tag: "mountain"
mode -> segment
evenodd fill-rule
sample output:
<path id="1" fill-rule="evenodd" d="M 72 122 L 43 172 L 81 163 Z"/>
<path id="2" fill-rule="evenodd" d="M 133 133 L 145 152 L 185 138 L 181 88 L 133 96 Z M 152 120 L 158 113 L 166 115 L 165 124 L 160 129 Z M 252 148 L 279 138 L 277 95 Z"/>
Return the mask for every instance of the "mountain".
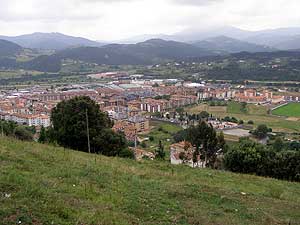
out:
<path id="1" fill-rule="evenodd" d="M 183 31 L 170 35 L 161 34 L 143 35 L 138 36 L 121 41 L 123 43 L 137 43 L 137 42 L 152 38 L 158 38 L 168 40 L 172 40 L 182 42 L 187 42 L 191 43 L 198 42 L 213 38 L 215 37 L 224 36 L 231 38 L 258 45 L 267 46 L 274 48 L 281 43 L 286 41 L 290 41 L 297 38 L 300 34 L 300 27 L 292 27 L 272 29 L 268 29 L 256 31 L 252 31 L 241 29 L 235 27 L 229 26 L 221 26 L 223 27 L 200 28 L 195 28 L 187 29 Z"/>
<path id="2" fill-rule="evenodd" d="M 32 33 L 34 34 L 29 34 L 18 36 L 12 37 L 4 36 L 0 36 L 0 39 L 4 39 L 15 43 L 25 48 L 40 49 L 49 50 L 60 50 L 71 47 L 78 46 L 100 46 L 104 45 L 98 42 L 83 38 L 70 36 L 59 33 Z"/>
<path id="3" fill-rule="evenodd" d="M 199 57 L 211 55 L 215 55 L 215 53 L 209 50 L 199 48 L 192 45 L 180 42 L 172 41 L 168 41 L 160 39 L 152 39 L 147 41 L 134 44 L 113 44 L 104 46 L 99 48 L 93 47 L 84 47 L 68 49 L 58 52 L 57 55 L 61 58 L 68 58 L 76 60 L 80 60 L 90 62 L 101 64 L 113 64 L 117 65 L 124 64 L 151 64 L 160 62 L 164 60 L 183 60 L 189 58 Z"/>
<path id="4" fill-rule="evenodd" d="M 294 44 L 284 44 L 287 42 L 292 42 L 300 36 L 300 29 L 299 27 L 296 27 L 292 28 L 283 28 L 264 30 L 255 32 L 254 35 L 251 36 L 243 40 L 253 43 L 255 43 L 261 45 L 266 45 L 284 50 L 289 49 L 289 48 L 294 49 Z"/>
<path id="5" fill-rule="evenodd" d="M 147 41 L 147 40 L 156 39 L 171 40 L 175 41 L 179 41 L 176 36 L 172 35 L 160 34 L 143 34 L 145 35 L 140 35 L 132 37 L 125 39 L 118 40 L 113 43 L 128 44 L 134 44 Z"/>
<path id="6" fill-rule="evenodd" d="M 230 26 L 226 26 L 222 27 L 218 27 L 194 29 L 188 29 L 181 32 L 175 34 L 176 39 L 179 40 L 188 42 L 192 42 L 199 41 L 219 36 L 224 36 L 236 39 L 244 39 L 252 35 L 254 33 L 253 32 L 237 28 Z"/>
<path id="7" fill-rule="evenodd" d="M 0 57 L 10 57 L 14 56 L 18 54 L 22 51 L 22 47 L 12 42 L 7 41 L 5 40 L 1 40 L 0 38 Z"/>
<path id="8" fill-rule="evenodd" d="M 265 46 L 254 44 L 224 36 L 217 36 L 219 37 L 215 37 L 193 43 L 196 46 L 202 48 L 216 51 L 232 53 L 243 52 L 266 52 L 274 50 L 270 48 Z"/>
<path id="9" fill-rule="evenodd" d="M 215 52 L 208 50 L 199 48 L 190 44 L 172 41 L 167 41 L 159 39 L 152 39 L 147 41 L 135 44 L 112 44 L 99 47 L 77 47 L 61 50 L 52 55 L 45 55 L 39 56 L 29 61 L 24 62 L 8 61 L 6 60 L 2 62 L 0 60 L 0 66 L 4 67 L 15 66 L 23 68 L 45 72 L 58 72 L 61 67 L 61 60 L 66 59 L 70 59 L 83 61 L 91 63 L 114 65 L 145 65 L 159 63 L 171 60 L 185 60 L 191 58 L 216 55 Z"/>
<path id="10" fill-rule="evenodd" d="M 279 42 L 275 44 L 275 47 L 282 50 L 295 50 L 300 49 L 300 35 L 297 35 L 293 36 L 283 41 Z"/>

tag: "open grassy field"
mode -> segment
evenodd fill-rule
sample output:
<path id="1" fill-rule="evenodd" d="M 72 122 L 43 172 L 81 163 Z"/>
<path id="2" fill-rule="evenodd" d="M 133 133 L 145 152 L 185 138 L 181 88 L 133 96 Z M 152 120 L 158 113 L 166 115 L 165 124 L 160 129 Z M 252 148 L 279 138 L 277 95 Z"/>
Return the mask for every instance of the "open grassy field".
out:
<path id="1" fill-rule="evenodd" d="M 169 123 L 160 121 L 151 121 L 150 124 L 151 128 L 152 127 L 151 131 L 147 134 L 140 135 L 140 137 L 145 138 L 153 137 L 153 141 L 150 140 L 146 142 L 147 146 L 146 149 L 153 152 L 157 147 L 159 143 L 160 139 L 161 140 L 167 152 L 169 151 L 169 146 L 174 142 L 173 137 L 173 135 L 182 129 L 181 127 L 174 124 Z"/>
<path id="2" fill-rule="evenodd" d="M 291 117 L 300 117 L 300 103 L 290 103 L 288 104 L 283 106 L 272 111 L 272 114 L 275 115 Z"/>
<path id="3" fill-rule="evenodd" d="M 1 224 L 9 225 L 14 224 L 58 224 L 62 225 L 77 224 L 94 225 L 102 224 L 106 225 L 115 224 L 119 225 L 132 224 L 142 225 L 195 224 L 223 224 L 265 225 L 280 224 L 300 224 L 300 184 L 247 175 L 243 175 L 205 169 L 194 169 L 183 166 L 172 166 L 167 162 L 153 161 L 135 162 L 131 160 L 98 156 L 37 144 L 20 142 L 12 139 L 2 138 L 0 148 L 0 218 Z"/>
<path id="4" fill-rule="evenodd" d="M 34 75 L 34 76 L 42 74 L 42 72 L 34 71 L 28 71 L 18 70 L 14 70 L 12 71 L 0 71 L 0 79 L 6 79 L 15 78 L 19 78 L 26 74 L 30 75 Z"/>
<path id="5" fill-rule="evenodd" d="M 291 120 L 291 118 L 286 118 L 270 115 L 266 112 L 268 111 L 267 107 L 259 105 L 249 104 L 247 106 L 247 111 L 243 113 L 240 109 L 240 103 L 233 102 L 229 102 L 227 107 L 214 107 L 203 104 L 190 108 L 185 109 L 191 113 L 199 113 L 202 111 L 207 111 L 217 117 L 223 118 L 227 116 L 234 117 L 238 119 L 243 120 L 247 123 L 250 120 L 254 121 L 254 126 L 258 126 L 260 124 L 265 124 L 270 127 L 277 132 L 284 132 L 289 133 L 300 132 L 300 120 L 296 119 Z"/>

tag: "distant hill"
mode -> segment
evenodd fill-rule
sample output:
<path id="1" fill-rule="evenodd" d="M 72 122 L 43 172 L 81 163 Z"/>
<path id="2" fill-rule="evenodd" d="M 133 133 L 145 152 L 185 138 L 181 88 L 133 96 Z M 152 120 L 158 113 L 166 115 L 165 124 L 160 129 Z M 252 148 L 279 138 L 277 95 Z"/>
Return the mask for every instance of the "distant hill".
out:
<path id="1" fill-rule="evenodd" d="M 48 50 L 60 50 L 71 47 L 78 46 L 100 46 L 104 45 L 98 42 L 83 38 L 70 36 L 59 33 L 32 33 L 34 34 L 29 34 L 12 37 L 4 36 L 0 36 L 0 39 L 4 39 L 15 43 L 25 48 L 39 49 Z"/>
<path id="2" fill-rule="evenodd" d="M 236 39 L 244 39 L 254 34 L 252 33 L 254 32 L 245 30 L 230 26 L 224 26 L 222 27 L 201 28 L 198 28 L 200 29 L 194 28 L 185 30 L 181 32 L 180 32 L 173 35 L 177 38 L 176 39 L 188 42 L 192 42 L 205 40 L 211 38 L 220 36 L 224 36 Z"/>
<path id="3" fill-rule="evenodd" d="M 118 40 L 113 43 L 128 44 L 134 44 L 147 41 L 148 40 L 154 39 L 158 39 L 169 40 L 178 41 L 176 37 L 177 36 L 172 35 L 160 34 L 143 34 L 145 35 L 140 35 L 132 37 L 125 39 Z"/>
<path id="4" fill-rule="evenodd" d="M 14 56 L 18 54 L 22 51 L 22 47 L 12 42 L 7 41 L 5 40 L 1 40 L 0 38 L 0 57 L 10 57 Z"/>
<path id="5" fill-rule="evenodd" d="M 1 173 L 0 180 L 1 209 L 0 220 L 4 224 L 141 224 L 145 225 L 156 224 L 220 224 L 227 225 L 250 224 L 299 224 L 300 198 L 300 184 L 272 179 L 207 169 L 197 169 L 186 166 L 173 166 L 167 161 L 163 162 L 159 160 L 138 162 L 129 159 L 113 158 L 79 152 L 52 146 L 20 141 L 8 138 L 1 138 L 0 154 L 1 158 L 0 169 Z"/>
<path id="6" fill-rule="evenodd" d="M 61 59 L 70 59 L 83 61 L 92 63 L 112 65 L 145 65 L 164 62 L 164 61 L 175 60 L 184 60 L 189 58 L 193 58 L 214 55 L 216 54 L 212 51 L 199 48 L 189 44 L 172 41 L 167 41 L 159 39 L 154 39 L 136 44 L 112 44 L 99 47 L 81 47 L 69 48 L 59 51 L 52 55 L 39 56 L 30 61 L 17 64 L 21 67 L 38 70 L 44 72 L 58 72 L 61 67 Z M 10 61 L 4 61 L 2 66 L 15 65 Z"/>
<path id="7" fill-rule="evenodd" d="M 268 29 L 256 31 L 251 31 L 238 28 L 230 26 L 224 26 L 222 27 L 200 28 L 192 28 L 181 31 L 172 35 L 158 34 L 146 35 L 142 35 L 126 39 L 126 43 L 136 43 L 138 39 L 138 41 L 143 41 L 150 38 L 162 38 L 162 39 L 193 43 L 202 41 L 216 37 L 223 36 L 255 44 L 264 46 L 268 46 L 272 48 L 276 48 L 276 45 L 282 42 L 290 40 L 300 35 L 300 27 L 291 27 L 272 29 Z"/>
<path id="8" fill-rule="evenodd" d="M 99 47 L 78 47 L 61 50 L 52 55 L 45 55 L 39 56 L 29 61 L 19 63 L 11 61 L 0 61 L 0 67 L 2 66 L 7 67 L 13 65 L 17 65 L 18 67 L 45 72 L 58 72 L 61 68 L 61 60 L 66 59 L 70 59 L 83 61 L 91 63 L 114 65 L 148 65 L 173 60 L 185 60 L 191 58 L 193 58 L 216 55 L 215 52 L 205 49 L 199 48 L 190 44 L 172 41 L 167 41 L 159 39 L 154 39 L 136 44 L 112 44 Z"/>
<path id="9" fill-rule="evenodd" d="M 276 43 L 275 47 L 279 49 L 286 50 L 295 50 L 300 49 L 300 35 L 296 35 L 286 39 L 286 40 Z"/>
<path id="10" fill-rule="evenodd" d="M 150 64 L 167 60 L 183 60 L 189 58 L 212 55 L 216 54 L 214 52 L 196 47 L 192 45 L 184 43 L 172 41 L 167 41 L 160 39 L 152 39 L 147 41 L 135 44 L 114 44 L 108 45 L 98 48 L 84 47 L 69 49 L 64 50 L 57 53 L 60 58 L 68 58 L 76 60 L 80 60 L 90 62 L 101 64 L 119 65 L 126 64 Z"/>
<path id="11" fill-rule="evenodd" d="M 216 51 L 232 53 L 243 52 L 266 52 L 274 50 L 272 48 L 260 45 L 250 43 L 231 38 L 224 36 L 217 36 L 219 37 L 215 37 L 193 43 L 196 46 L 202 48 Z"/>

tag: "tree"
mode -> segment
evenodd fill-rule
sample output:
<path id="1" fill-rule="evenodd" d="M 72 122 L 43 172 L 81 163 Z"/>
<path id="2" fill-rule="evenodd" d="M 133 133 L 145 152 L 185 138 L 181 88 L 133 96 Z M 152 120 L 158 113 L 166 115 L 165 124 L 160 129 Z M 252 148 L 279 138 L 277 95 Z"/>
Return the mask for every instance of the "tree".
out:
<path id="1" fill-rule="evenodd" d="M 159 142 L 159 145 L 156 151 L 156 158 L 164 160 L 165 158 L 166 152 L 165 154 L 164 147 L 161 140 Z"/>
<path id="2" fill-rule="evenodd" d="M 17 126 L 15 129 L 14 134 L 16 138 L 21 140 L 24 141 L 32 141 L 33 139 L 33 134 L 24 127 L 22 126 Z"/>
<path id="3" fill-rule="evenodd" d="M 99 153 L 108 156 L 120 156 L 124 155 L 126 154 L 124 153 L 129 151 L 127 147 L 127 142 L 124 135 L 121 133 L 117 133 L 115 132 L 111 129 L 105 129 L 95 137 L 94 136 L 93 141 L 97 147 L 97 153 Z"/>
<path id="4" fill-rule="evenodd" d="M 274 150 L 280 152 L 278 151 L 282 151 L 284 147 L 284 143 L 282 139 L 283 138 L 277 137 L 274 142 L 273 144 L 273 148 Z"/>
<path id="5" fill-rule="evenodd" d="M 261 139 L 266 138 L 269 131 L 270 131 L 268 127 L 264 124 L 262 124 L 258 126 L 256 130 L 255 129 L 253 133 L 257 138 Z"/>
<path id="6" fill-rule="evenodd" d="M 226 143 L 225 139 L 224 134 L 222 131 L 218 136 L 217 139 L 218 137 L 218 148 L 224 151 L 225 149 L 226 151 Z"/>
<path id="7" fill-rule="evenodd" d="M 218 140 L 216 132 L 212 126 L 208 124 L 204 121 L 202 121 L 196 126 L 190 127 L 187 132 L 189 132 L 188 133 L 187 137 L 188 141 L 192 143 L 192 145 L 196 147 L 196 152 L 197 156 L 198 156 L 202 155 L 204 159 L 205 163 L 205 165 L 209 165 L 209 166 L 213 164 L 219 149 L 218 146 Z"/>
<path id="8" fill-rule="evenodd" d="M 249 125 L 253 125 L 254 123 L 254 121 L 250 120 L 248 122 Z"/>
<path id="9" fill-rule="evenodd" d="M 109 119 L 108 115 L 100 111 L 99 106 L 96 102 L 85 96 L 76 97 L 67 101 L 62 101 L 52 110 L 51 119 L 53 126 L 53 135 L 55 140 L 59 145 L 76 150 L 88 152 L 89 151 L 88 142 L 88 136 L 90 141 L 90 146 L 91 152 L 97 153 L 101 153 L 108 156 L 118 156 L 122 150 L 127 149 L 127 143 L 123 134 L 116 133 L 111 129 L 113 125 L 112 121 Z"/>
<path id="10" fill-rule="evenodd" d="M 201 111 L 203 112 L 199 112 L 201 113 L 199 114 L 201 118 L 205 119 L 208 118 L 209 118 L 210 114 L 208 112 L 204 111 Z"/>
<path id="11" fill-rule="evenodd" d="M 45 143 L 47 139 L 47 136 L 45 128 L 42 126 L 41 128 L 40 135 L 38 141 L 40 143 Z"/>
<path id="12" fill-rule="evenodd" d="M 180 142 L 188 139 L 188 131 L 186 130 L 181 130 L 179 131 L 173 135 L 173 137 L 175 141 L 176 142 Z"/>

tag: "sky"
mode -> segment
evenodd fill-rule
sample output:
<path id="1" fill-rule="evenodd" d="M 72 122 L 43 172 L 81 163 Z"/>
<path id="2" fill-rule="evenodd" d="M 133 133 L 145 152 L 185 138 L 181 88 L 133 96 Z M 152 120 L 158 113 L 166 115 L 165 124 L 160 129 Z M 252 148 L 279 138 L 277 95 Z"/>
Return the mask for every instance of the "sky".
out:
<path id="1" fill-rule="evenodd" d="M 224 26 L 234 26 L 242 29 L 253 30 L 257 30 L 284 27 L 293 27 L 300 26 L 300 0 L 49 0 L 0 0 L 0 35 L 7 35 L 11 36 L 36 32 L 60 32 L 66 34 L 85 37 L 95 40 L 104 40 L 108 41 L 125 39 L 134 36 L 145 34 L 173 34 L 188 29 L 203 29 L 211 27 Z"/>

